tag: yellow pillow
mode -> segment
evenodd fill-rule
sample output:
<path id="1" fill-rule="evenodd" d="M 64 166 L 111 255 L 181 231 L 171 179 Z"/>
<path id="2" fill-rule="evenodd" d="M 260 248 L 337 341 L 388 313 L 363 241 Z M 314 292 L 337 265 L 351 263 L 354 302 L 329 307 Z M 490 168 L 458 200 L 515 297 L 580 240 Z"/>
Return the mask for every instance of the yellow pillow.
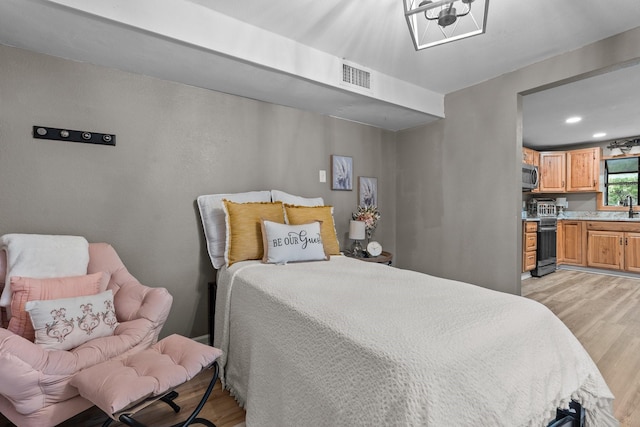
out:
<path id="1" fill-rule="evenodd" d="M 225 214 L 227 230 L 227 238 L 225 254 L 225 259 L 227 266 L 231 266 L 233 263 L 245 260 L 255 260 L 262 259 L 263 255 L 263 242 L 261 228 L 261 219 L 269 220 L 275 222 L 284 223 L 284 214 L 282 202 L 276 202 L 272 203 L 266 202 L 237 203 L 224 199 L 223 203 Z"/>
<path id="2" fill-rule="evenodd" d="M 295 225 L 305 224 L 314 221 L 321 221 L 321 236 L 325 251 L 329 255 L 340 255 L 340 249 L 336 233 L 334 220 L 332 213 L 332 206 L 299 206 L 284 204 L 288 222 L 288 224 Z"/>

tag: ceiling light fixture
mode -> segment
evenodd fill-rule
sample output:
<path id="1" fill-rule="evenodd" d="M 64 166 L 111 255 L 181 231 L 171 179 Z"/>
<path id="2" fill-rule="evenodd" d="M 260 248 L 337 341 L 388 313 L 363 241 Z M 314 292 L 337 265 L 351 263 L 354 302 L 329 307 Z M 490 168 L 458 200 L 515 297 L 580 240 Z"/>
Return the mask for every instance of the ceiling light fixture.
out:
<path id="1" fill-rule="evenodd" d="M 640 137 L 627 138 L 627 139 L 612 141 L 606 148 L 610 150 L 610 156 L 614 157 L 621 156 L 625 155 L 625 153 L 631 155 L 636 155 L 640 154 Z"/>
<path id="2" fill-rule="evenodd" d="M 578 116 L 574 116 L 566 119 L 565 123 L 570 124 L 574 124 L 580 122 L 582 119 L 583 118 Z"/>
<path id="3" fill-rule="evenodd" d="M 415 49 L 419 50 L 484 33 L 486 29 L 486 22 L 489 0 L 442 0 L 438 1 L 428 0 L 403 0 L 405 16 Z"/>
<path id="4" fill-rule="evenodd" d="M 606 136 L 607 134 L 603 132 L 593 133 L 593 138 L 601 138 Z"/>

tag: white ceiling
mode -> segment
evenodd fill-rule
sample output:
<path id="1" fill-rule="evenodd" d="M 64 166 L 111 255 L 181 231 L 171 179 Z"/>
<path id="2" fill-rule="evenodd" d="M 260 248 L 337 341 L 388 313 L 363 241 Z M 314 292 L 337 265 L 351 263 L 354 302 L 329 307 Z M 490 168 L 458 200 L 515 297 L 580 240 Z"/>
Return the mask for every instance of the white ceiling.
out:
<path id="1" fill-rule="evenodd" d="M 634 0 L 598 1 L 592 0 L 540 0 L 532 1 L 490 0 L 486 34 L 420 51 L 414 50 L 403 14 L 402 0 L 379 0 L 367 2 L 352 0 L 243 0 L 104 0 L 96 3 L 83 0 L 1 0 L 0 5 L 0 43 L 70 59 L 102 65 L 365 123 L 391 130 L 410 128 L 443 117 L 443 95 L 639 26 L 640 1 Z M 538 120 L 537 115 L 553 113 L 551 106 L 560 105 L 554 98 L 545 98 L 539 93 L 525 97 L 525 142 L 532 146 L 574 143 L 575 136 L 555 130 L 552 138 L 545 129 L 553 120 L 547 116 Z M 343 59 L 372 71 L 373 90 L 365 93 L 341 86 L 334 77 Z M 594 109 L 610 102 L 600 93 L 593 97 L 602 102 L 590 104 L 592 117 L 603 116 Z M 624 105 L 623 93 L 611 89 L 604 95 L 615 94 L 614 105 Z M 567 101 L 573 97 L 566 87 L 560 98 Z M 577 92 L 588 93 L 589 88 L 579 87 Z M 583 107 L 589 104 L 576 99 Z M 614 116 L 623 117 L 618 110 Z"/>
<path id="2" fill-rule="evenodd" d="M 572 144 L 607 141 L 635 136 L 640 136 L 640 75 L 640 65 L 634 64 L 629 66 L 525 96 L 523 100 L 523 144 L 531 148 L 543 149 Z M 573 124 L 564 123 L 566 119 L 575 116 L 583 118 L 580 122 Z M 604 137 L 593 137 L 597 133 L 606 133 Z"/>

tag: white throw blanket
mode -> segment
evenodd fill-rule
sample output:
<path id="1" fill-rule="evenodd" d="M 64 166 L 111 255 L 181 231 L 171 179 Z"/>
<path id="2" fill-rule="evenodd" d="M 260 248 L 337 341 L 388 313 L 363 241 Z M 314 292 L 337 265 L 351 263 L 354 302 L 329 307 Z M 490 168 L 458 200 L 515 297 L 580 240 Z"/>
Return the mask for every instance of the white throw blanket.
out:
<path id="1" fill-rule="evenodd" d="M 5 250 L 7 260 L 5 284 L 0 301 L 0 307 L 10 307 L 11 300 L 10 277 L 19 276 L 35 278 L 44 278 L 86 275 L 89 259 L 88 242 L 84 237 L 76 236 L 25 234 L 5 234 L 0 239 L 0 251 Z"/>
<path id="2" fill-rule="evenodd" d="M 247 411 L 247 426 L 453 426 L 542 426 L 555 417 L 556 407 L 566 407 L 572 398 L 585 407 L 587 427 L 618 426 L 612 415 L 613 397 L 593 361 L 567 327 L 543 305 L 528 299 L 458 282 L 343 257 L 332 257 L 330 262 L 301 263 L 278 266 L 245 261 L 219 272 L 215 344 L 225 352 L 221 360 L 224 384 Z"/>

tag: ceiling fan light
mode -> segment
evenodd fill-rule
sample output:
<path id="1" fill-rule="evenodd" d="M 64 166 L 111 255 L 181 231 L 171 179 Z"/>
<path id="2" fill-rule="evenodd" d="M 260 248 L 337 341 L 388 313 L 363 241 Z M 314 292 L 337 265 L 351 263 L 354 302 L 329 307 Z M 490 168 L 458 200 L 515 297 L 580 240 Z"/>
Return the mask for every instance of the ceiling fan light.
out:
<path id="1" fill-rule="evenodd" d="M 640 145 L 635 145 L 630 149 L 629 154 L 634 155 L 639 155 L 640 153 Z"/>
<path id="2" fill-rule="evenodd" d="M 623 156 L 624 154 L 620 147 L 614 147 L 616 148 L 612 148 L 610 154 L 612 157 Z"/>
<path id="3" fill-rule="evenodd" d="M 485 33 L 488 10 L 490 0 L 403 0 L 404 14 L 414 47 L 419 50 L 466 38 Z"/>
<path id="4" fill-rule="evenodd" d="M 438 24 L 442 27 L 446 27 L 456 22 L 457 18 L 456 11 L 455 7 L 452 7 L 441 10 L 438 17 Z"/>

